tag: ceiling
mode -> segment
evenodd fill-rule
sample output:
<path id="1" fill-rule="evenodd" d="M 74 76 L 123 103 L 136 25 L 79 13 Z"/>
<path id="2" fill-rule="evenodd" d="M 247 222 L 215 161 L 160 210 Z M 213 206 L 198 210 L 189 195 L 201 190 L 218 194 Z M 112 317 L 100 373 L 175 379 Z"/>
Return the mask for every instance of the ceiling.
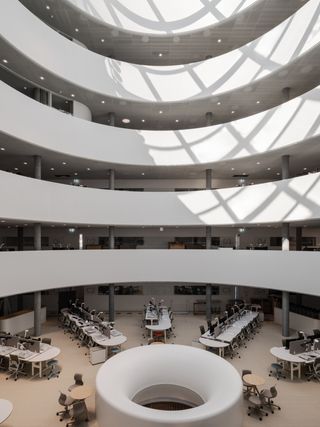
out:
<path id="1" fill-rule="evenodd" d="M 283 21 L 305 4 L 309 0 L 258 0 L 251 6 L 225 19 L 219 11 L 219 3 L 204 3 L 203 7 L 212 8 L 213 14 L 219 16 L 220 22 L 197 31 L 189 32 L 179 32 L 179 36 L 172 34 L 167 36 L 133 32 L 113 26 L 80 9 L 67 0 L 20 0 L 27 8 L 50 26 L 83 43 L 91 50 L 105 56 L 133 63 L 153 65 L 171 65 L 189 63 L 203 60 L 210 56 L 217 56 L 244 45 L 250 41 L 255 39 Z M 118 7 L 115 3 L 112 7 Z"/>

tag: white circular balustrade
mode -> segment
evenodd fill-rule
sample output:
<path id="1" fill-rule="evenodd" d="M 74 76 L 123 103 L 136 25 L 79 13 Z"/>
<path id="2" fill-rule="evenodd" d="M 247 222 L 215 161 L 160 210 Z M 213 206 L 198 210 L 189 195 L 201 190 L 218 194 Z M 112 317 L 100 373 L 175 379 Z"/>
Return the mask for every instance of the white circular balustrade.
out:
<path id="1" fill-rule="evenodd" d="M 163 427 L 167 426 L 200 427 L 219 427 L 223 425 L 230 427 L 240 427 L 242 423 L 242 385 L 240 377 L 234 367 L 223 359 L 208 352 L 188 346 L 174 345 L 165 345 L 136 347 L 121 353 L 106 362 L 99 370 L 96 380 L 96 415 L 100 427 L 119 427 L 123 426 L 138 427 Z M 166 410 L 152 409 L 143 404 L 173 402 L 187 405 L 189 409 L 170 411 Z"/>

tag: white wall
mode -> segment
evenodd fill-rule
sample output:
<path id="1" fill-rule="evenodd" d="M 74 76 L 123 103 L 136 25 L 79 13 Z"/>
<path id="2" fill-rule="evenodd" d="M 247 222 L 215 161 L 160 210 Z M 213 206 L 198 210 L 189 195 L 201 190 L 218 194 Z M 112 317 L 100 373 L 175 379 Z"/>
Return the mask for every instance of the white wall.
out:
<path id="1" fill-rule="evenodd" d="M 60 184 L 32 179 L 0 171 L 0 198 L 1 202 L 0 218 L 32 222 L 39 222 L 100 225 L 145 226 L 191 226 L 206 225 L 261 224 L 302 221 L 320 219 L 320 172 L 286 180 L 244 187 L 188 192 L 138 192 L 92 189 Z"/>
<path id="2" fill-rule="evenodd" d="M 77 101 L 73 101 L 73 116 L 84 120 L 91 121 L 92 119 L 92 115 L 90 109 L 85 105 Z"/>
<path id="3" fill-rule="evenodd" d="M 312 334 L 313 329 L 320 329 L 320 319 L 315 319 L 301 315 L 296 313 L 290 312 L 289 318 L 290 328 L 299 331 L 303 331 L 308 334 Z M 274 322 L 280 325 L 282 324 L 282 309 L 274 307 Z"/>
<path id="4" fill-rule="evenodd" d="M 225 124 L 189 130 L 169 131 L 141 131 L 112 127 L 80 120 L 47 107 L 27 97 L 0 81 L 0 105 L 1 113 L 0 132 L 28 145 L 33 154 L 39 150 L 46 150 L 92 161 L 114 165 L 168 166 L 201 164 L 206 165 L 259 155 L 263 160 L 263 156 L 273 152 L 279 159 L 282 154 L 295 154 L 302 149 L 306 150 L 318 145 L 320 132 L 319 115 L 320 91 L 319 87 L 276 108 Z"/>
<path id="5" fill-rule="evenodd" d="M 230 249 L 213 250 L 103 250 L 95 251 L 91 250 L 73 251 L 39 251 L 5 252 L 0 253 L 0 268 L 2 279 L 0 293 L 0 297 L 39 290 L 110 283 L 172 282 L 193 283 L 214 283 L 247 286 L 257 288 L 282 290 L 320 296 L 320 290 L 318 276 L 319 254 L 315 252 L 271 251 L 237 251 Z"/>

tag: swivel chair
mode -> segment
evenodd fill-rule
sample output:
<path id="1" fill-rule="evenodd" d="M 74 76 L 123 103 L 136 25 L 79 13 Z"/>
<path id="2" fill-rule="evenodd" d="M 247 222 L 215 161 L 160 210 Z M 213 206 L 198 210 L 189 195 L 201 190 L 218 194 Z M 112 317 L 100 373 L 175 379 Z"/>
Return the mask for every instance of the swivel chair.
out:
<path id="1" fill-rule="evenodd" d="M 66 427 L 69 427 L 78 424 L 78 423 L 83 421 L 87 422 L 89 421 L 88 417 L 88 413 L 85 402 L 83 401 L 78 401 L 73 404 L 72 409 L 72 415 L 71 419 L 66 425 Z"/>
<path id="2" fill-rule="evenodd" d="M 274 413 L 274 408 L 276 408 L 279 410 L 281 409 L 280 406 L 276 405 L 273 400 L 278 394 L 277 390 L 275 386 L 273 386 L 268 390 L 265 389 L 261 391 L 260 396 L 261 397 L 263 402 L 263 406 L 266 407 L 271 410 L 271 413 Z"/>
<path id="3" fill-rule="evenodd" d="M 19 375 L 26 375 L 26 373 L 24 370 L 24 362 L 21 361 L 17 355 L 14 355 L 10 354 L 9 357 L 9 363 L 8 370 L 9 376 L 5 378 L 7 380 L 12 377 L 13 377 L 16 382 L 17 380 Z"/>
<path id="4" fill-rule="evenodd" d="M 70 391 L 76 387 L 81 386 L 84 384 L 82 379 L 83 375 L 80 373 L 75 373 L 74 376 L 74 382 L 75 380 L 74 384 L 73 384 L 68 387 L 68 391 Z"/>
<path id="5" fill-rule="evenodd" d="M 71 396 L 68 396 L 64 393 L 60 392 L 60 395 L 58 401 L 59 404 L 64 407 L 64 410 L 60 411 L 59 411 L 55 414 L 58 416 L 60 416 L 60 421 L 63 421 L 64 418 L 70 415 L 70 406 L 75 402 L 74 399 L 71 398 Z"/>

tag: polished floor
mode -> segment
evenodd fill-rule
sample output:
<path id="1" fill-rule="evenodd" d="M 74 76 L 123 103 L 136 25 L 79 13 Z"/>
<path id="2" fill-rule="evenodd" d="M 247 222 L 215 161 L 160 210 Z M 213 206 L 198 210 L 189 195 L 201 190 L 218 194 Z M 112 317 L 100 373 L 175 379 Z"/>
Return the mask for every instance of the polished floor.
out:
<path id="1" fill-rule="evenodd" d="M 50 319 L 44 326 L 42 335 L 51 337 L 54 345 L 61 348 L 59 360 L 62 369 L 60 377 L 50 380 L 44 379 L 21 378 L 16 382 L 12 380 L 5 381 L 6 373 L 0 373 L 0 398 L 10 399 L 14 405 L 14 409 L 10 417 L 2 425 L 6 427 L 51 427 L 65 425 L 66 422 L 60 423 L 55 411 L 62 409 L 57 402 L 60 390 L 64 392 L 73 381 L 74 372 L 81 372 L 86 383 L 94 387 L 96 373 L 101 365 L 91 366 L 85 348 L 78 348 L 76 342 L 72 340 L 59 328 L 56 319 Z M 280 327 L 270 322 L 265 322 L 261 331 L 248 345 L 247 349 L 241 349 L 240 358 L 229 361 L 240 371 L 247 368 L 266 378 L 265 388 L 276 383 L 279 395 L 276 403 L 281 406 L 281 410 L 269 415 L 261 422 L 256 418 L 248 417 L 246 413 L 247 403 L 243 403 L 244 417 L 243 427 L 249 427 L 262 424 L 266 426 L 281 427 L 319 427 L 320 389 L 320 382 L 309 382 L 296 379 L 293 383 L 289 379 L 277 381 L 276 379 L 268 377 L 268 368 L 274 359 L 269 351 L 270 347 L 281 345 Z M 117 314 L 116 327 L 128 337 L 124 349 L 147 343 L 142 334 L 140 316 L 135 313 Z M 191 345 L 192 339 L 199 336 L 199 325 L 204 323 L 202 316 L 185 315 L 175 315 L 176 337 L 168 341 L 177 344 Z M 87 399 L 90 421 L 80 426 L 98 427 L 95 417 L 95 403 L 94 395 Z"/>

